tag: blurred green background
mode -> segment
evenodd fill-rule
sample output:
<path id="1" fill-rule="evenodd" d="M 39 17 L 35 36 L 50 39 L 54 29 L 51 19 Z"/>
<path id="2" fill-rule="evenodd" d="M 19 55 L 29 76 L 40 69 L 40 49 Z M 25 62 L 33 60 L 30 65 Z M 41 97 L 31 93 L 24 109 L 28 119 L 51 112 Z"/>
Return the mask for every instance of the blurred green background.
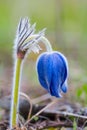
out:
<path id="1" fill-rule="evenodd" d="M 42 29 L 46 27 L 47 28 L 46 32 L 46 36 L 50 41 L 52 44 L 54 50 L 57 50 L 62 52 L 67 57 L 69 64 L 69 92 L 65 95 L 72 100 L 80 102 L 85 104 L 86 103 L 87 91 L 87 42 L 87 1 L 85 0 L 13 0 L 15 1 L 9 0 L 0 0 L 0 89 L 2 95 L 2 91 L 3 89 L 3 93 L 7 94 L 11 92 L 12 83 L 13 67 L 13 47 L 15 36 L 17 26 L 20 18 L 28 16 L 32 25 L 35 21 L 37 23 L 36 26 L 37 31 Z M 35 96 L 36 90 L 38 94 L 38 89 L 40 90 L 41 89 L 41 95 L 44 91 L 45 94 L 45 89 L 41 88 L 39 83 L 37 79 L 37 77 L 35 69 L 35 62 L 37 58 L 37 54 L 35 57 L 35 54 L 31 53 L 25 62 L 22 77 L 22 91 L 33 94 L 33 97 L 37 96 L 36 95 Z M 75 99 L 72 99 L 74 95 Z"/>

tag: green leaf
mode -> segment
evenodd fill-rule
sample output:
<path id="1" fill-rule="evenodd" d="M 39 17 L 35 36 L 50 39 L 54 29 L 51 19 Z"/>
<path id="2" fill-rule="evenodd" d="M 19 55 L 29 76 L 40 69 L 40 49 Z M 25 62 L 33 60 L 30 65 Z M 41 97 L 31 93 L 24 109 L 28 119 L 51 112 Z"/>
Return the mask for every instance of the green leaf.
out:
<path id="1" fill-rule="evenodd" d="M 73 126 L 73 130 L 77 130 L 77 124 L 75 120 L 74 121 Z"/>
<path id="2" fill-rule="evenodd" d="M 82 87 L 84 92 L 87 94 L 87 84 L 84 84 Z"/>
<path id="3" fill-rule="evenodd" d="M 77 96 L 80 97 L 81 96 L 83 91 L 82 90 L 81 88 L 77 90 Z"/>

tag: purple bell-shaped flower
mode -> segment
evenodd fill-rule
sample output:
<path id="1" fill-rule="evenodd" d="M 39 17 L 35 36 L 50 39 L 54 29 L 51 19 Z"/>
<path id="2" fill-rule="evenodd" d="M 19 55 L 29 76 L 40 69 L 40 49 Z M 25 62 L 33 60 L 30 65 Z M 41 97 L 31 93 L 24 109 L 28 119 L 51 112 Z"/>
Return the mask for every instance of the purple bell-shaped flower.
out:
<path id="1" fill-rule="evenodd" d="M 61 97 L 61 92 L 62 92 L 66 93 L 67 91 L 67 85 L 68 69 L 68 64 L 67 60 L 64 55 L 59 52 L 54 51 L 52 52 L 46 52 L 40 55 L 37 61 L 37 68 L 38 78 L 40 82 L 41 85 L 53 96 L 57 97 Z"/>

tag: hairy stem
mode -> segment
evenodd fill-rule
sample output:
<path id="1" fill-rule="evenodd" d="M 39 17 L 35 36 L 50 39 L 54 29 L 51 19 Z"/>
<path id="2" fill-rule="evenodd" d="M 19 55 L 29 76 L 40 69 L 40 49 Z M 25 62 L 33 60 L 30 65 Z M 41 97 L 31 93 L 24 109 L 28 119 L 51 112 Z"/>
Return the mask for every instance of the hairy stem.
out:
<path id="1" fill-rule="evenodd" d="M 45 44 L 46 48 L 47 51 L 50 52 L 52 51 L 52 49 L 51 45 L 49 41 L 46 37 L 42 36 L 40 40 L 41 41 Z M 39 35 L 32 35 L 30 38 L 30 40 L 33 39 Z M 34 44 L 35 44 L 35 43 L 34 42 Z"/>
<path id="2" fill-rule="evenodd" d="M 45 39 L 44 35 L 41 39 L 41 40 L 45 45 L 48 52 L 51 52 L 52 50 L 51 44 L 50 43 L 46 37 Z"/>
<path id="3" fill-rule="evenodd" d="M 18 110 L 19 98 L 19 90 L 20 86 L 19 88 L 20 84 L 20 79 L 22 64 L 22 59 L 18 58 L 17 59 L 15 65 L 14 74 L 13 85 L 13 89 L 12 87 L 13 91 L 12 96 L 11 111 L 11 114 L 10 127 L 11 128 L 17 125 L 17 114 Z"/>

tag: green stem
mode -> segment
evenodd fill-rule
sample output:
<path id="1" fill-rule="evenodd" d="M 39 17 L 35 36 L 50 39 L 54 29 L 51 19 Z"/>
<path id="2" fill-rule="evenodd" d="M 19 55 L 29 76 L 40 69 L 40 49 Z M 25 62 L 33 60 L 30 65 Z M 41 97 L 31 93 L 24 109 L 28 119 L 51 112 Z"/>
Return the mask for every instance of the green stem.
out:
<path id="1" fill-rule="evenodd" d="M 14 79 L 13 83 L 13 87 L 12 90 L 13 88 L 12 98 L 11 111 L 11 117 L 10 124 L 10 128 L 12 128 L 17 125 L 17 114 L 18 110 L 19 98 L 19 90 L 20 86 L 19 88 L 20 84 L 20 79 L 22 64 L 22 59 L 18 58 L 17 59 L 15 64 L 14 77 L 13 81 Z"/>

